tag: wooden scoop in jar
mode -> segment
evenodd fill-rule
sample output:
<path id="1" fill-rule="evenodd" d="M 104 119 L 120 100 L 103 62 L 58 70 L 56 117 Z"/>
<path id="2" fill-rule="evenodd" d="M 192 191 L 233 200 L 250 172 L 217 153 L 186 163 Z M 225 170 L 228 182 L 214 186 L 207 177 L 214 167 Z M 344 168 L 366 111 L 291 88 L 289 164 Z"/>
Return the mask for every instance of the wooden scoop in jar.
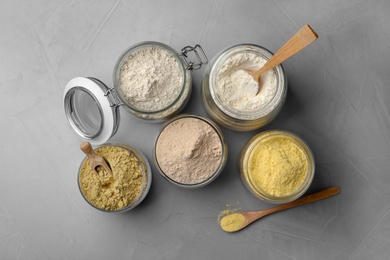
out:
<path id="1" fill-rule="evenodd" d="M 108 173 L 110 177 L 109 180 L 101 180 L 101 183 L 104 185 L 112 182 L 113 178 L 112 170 L 103 157 L 100 156 L 95 153 L 94 152 L 92 147 L 90 143 L 86 141 L 80 145 L 80 149 L 86 154 L 89 159 L 91 168 L 97 173 L 96 168 L 100 166 L 101 167 Z"/>
<path id="2" fill-rule="evenodd" d="M 313 42 L 318 38 L 317 34 L 308 24 L 304 26 L 283 45 L 258 71 L 244 70 L 248 73 L 253 77 L 255 81 L 260 82 L 260 78 L 262 74 L 268 71 L 277 66 Z M 256 96 L 261 88 L 259 87 Z"/>

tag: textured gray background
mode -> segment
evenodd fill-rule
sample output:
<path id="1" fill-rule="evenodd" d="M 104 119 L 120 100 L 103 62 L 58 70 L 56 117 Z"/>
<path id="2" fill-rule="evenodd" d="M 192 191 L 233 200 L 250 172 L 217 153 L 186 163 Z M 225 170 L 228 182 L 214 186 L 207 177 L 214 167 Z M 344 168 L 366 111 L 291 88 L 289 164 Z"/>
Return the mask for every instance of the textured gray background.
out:
<path id="1" fill-rule="evenodd" d="M 316 1 L 311 0 L 291 1 L 285 0 L 263 1 L 75 1 L 23 1 L 1 0 L 0 5 L 0 128 L 1 139 L 0 158 L 0 259 L 288 259 L 390 259 L 390 75 L 390 1 Z M 81 141 L 67 124 L 62 107 L 62 93 L 67 81 L 76 76 L 95 76 L 111 86 L 113 65 L 121 52 L 132 44 L 146 40 L 160 41 L 178 50 L 187 45 L 201 44 L 210 58 L 219 51 L 234 44 L 249 42 L 262 45 L 274 52 L 294 33 L 307 22 L 319 33 L 319 40 L 284 63 L 289 85 L 287 101 L 278 117 L 262 130 L 245 133 L 234 132 L 223 129 L 230 151 L 228 164 L 219 178 L 209 186 L 196 190 L 184 190 L 173 186 L 155 172 L 151 190 L 145 201 L 134 210 L 124 214 L 106 214 L 92 209 L 80 196 L 76 183 L 76 174 L 83 155 L 79 148 Z M 235 234 L 224 233 L 218 226 L 217 217 L 222 210 L 237 208 L 242 210 L 263 209 L 271 206 L 255 198 L 244 188 L 237 173 L 237 161 L 240 149 L 251 136 L 264 129 L 280 129 L 289 130 L 303 137 L 311 147 L 316 159 L 316 174 L 310 193 L 336 184 L 340 186 L 341 194 L 330 199 L 272 215 Z M 155 169 L 152 159 L 154 140 L 161 126 L 137 120 L 121 109 L 121 125 L 113 140 L 139 147 L 146 155 Z M 204 72 L 203 68 L 193 73 L 194 92 L 184 112 L 206 116 L 200 97 L 200 83 Z"/>

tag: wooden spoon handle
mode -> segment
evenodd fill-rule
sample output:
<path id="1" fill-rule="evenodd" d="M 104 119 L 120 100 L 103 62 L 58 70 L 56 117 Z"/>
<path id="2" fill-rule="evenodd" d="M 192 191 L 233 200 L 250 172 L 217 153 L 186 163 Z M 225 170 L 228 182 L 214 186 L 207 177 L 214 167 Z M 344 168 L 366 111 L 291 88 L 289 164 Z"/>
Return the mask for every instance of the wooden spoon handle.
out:
<path id="1" fill-rule="evenodd" d="M 91 145 L 88 141 L 83 142 L 80 146 L 80 149 L 89 157 L 90 157 L 94 154 L 93 149 Z"/>
<path id="2" fill-rule="evenodd" d="M 298 52 L 313 42 L 318 38 L 318 35 L 308 24 L 304 26 L 284 44 L 275 54 L 275 55 L 270 58 L 262 68 L 255 73 L 254 78 L 258 79 L 263 73 L 271 69 L 280 64 L 284 61 Z"/>
<path id="3" fill-rule="evenodd" d="M 296 200 L 276 207 L 265 210 L 266 214 L 267 215 L 273 213 L 290 208 L 310 203 L 330 197 L 335 195 L 339 193 L 340 191 L 339 187 L 338 186 L 334 186 L 323 190 L 304 197 L 300 198 Z"/>

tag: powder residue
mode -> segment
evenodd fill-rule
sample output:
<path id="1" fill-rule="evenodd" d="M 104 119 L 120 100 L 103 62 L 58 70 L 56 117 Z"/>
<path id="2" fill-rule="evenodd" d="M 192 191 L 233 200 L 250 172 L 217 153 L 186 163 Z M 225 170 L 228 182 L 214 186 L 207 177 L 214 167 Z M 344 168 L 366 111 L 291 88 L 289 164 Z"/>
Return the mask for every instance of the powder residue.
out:
<path id="1" fill-rule="evenodd" d="M 197 184 L 207 180 L 213 175 L 220 165 L 222 158 L 222 143 L 220 137 L 213 127 L 201 119 L 195 118 L 179 118 L 165 127 L 159 136 L 156 145 L 156 159 L 162 171 L 172 180 L 182 184 Z"/>
<path id="2" fill-rule="evenodd" d="M 240 210 L 239 204 L 238 201 L 234 203 L 226 203 L 226 205 L 224 205 L 228 208 L 221 211 L 220 212 L 217 219 L 220 224 L 221 219 L 227 215 L 234 213 Z"/>
<path id="3" fill-rule="evenodd" d="M 308 169 L 308 161 L 302 148 L 288 138 L 282 137 L 274 137 L 260 142 L 255 146 L 249 159 L 249 174 L 255 186 L 263 190 L 270 195 L 280 197 L 285 196 L 294 192 L 302 185 L 306 177 Z"/>
<path id="4" fill-rule="evenodd" d="M 217 91 L 218 96 L 223 104 L 229 108 L 244 112 L 249 111 L 255 111 L 264 107 L 270 102 L 275 95 L 277 87 L 277 81 L 276 74 L 273 69 L 265 73 L 261 77 L 260 83 L 256 82 L 245 70 L 251 70 L 255 71 L 261 68 L 266 63 L 266 59 L 253 53 L 237 53 L 225 61 L 222 65 L 216 79 Z"/>
<path id="5" fill-rule="evenodd" d="M 141 191 L 143 177 L 141 165 L 135 156 L 128 151 L 122 148 L 113 146 L 104 146 L 94 150 L 96 154 L 102 156 L 107 162 L 111 168 L 113 174 L 112 178 L 102 167 L 97 167 L 98 175 L 90 166 L 88 157 L 83 163 L 80 170 L 79 181 L 81 190 L 84 196 L 90 203 L 99 208 L 106 210 L 118 210 L 127 206 L 135 200 Z"/>
<path id="6" fill-rule="evenodd" d="M 222 218 L 220 222 L 220 225 L 223 230 L 227 232 L 233 232 L 237 231 L 241 228 L 244 223 L 246 218 L 241 214 L 239 213 L 232 213 L 234 214 L 230 214 Z"/>
<path id="7" fill-rule="evenodd" d="M 178 97 L 183 86 L 183 72 L 173 54 L 159 47 L 145 47 L 129 55 L 123 63 L 120 69 L 119 82 L 119 88 L 125 100 L 130 106 L 143 111 L 159 111 L 171 105 Z"/>

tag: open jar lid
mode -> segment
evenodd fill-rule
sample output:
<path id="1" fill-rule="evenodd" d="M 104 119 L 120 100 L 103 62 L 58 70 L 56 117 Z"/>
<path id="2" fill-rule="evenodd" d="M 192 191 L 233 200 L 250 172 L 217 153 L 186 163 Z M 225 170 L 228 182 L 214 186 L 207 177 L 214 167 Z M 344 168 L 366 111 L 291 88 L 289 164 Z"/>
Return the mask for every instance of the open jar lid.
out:
<path id="1" fill-rule="evenodd" d="M 69 123 L 75 131 L 81 138 L 90 142 L 91 144 L 96 145 L 102 144 L 108 141 L 116 132 L 118 128 L 120 115 L 114 92 L 103 83 L 97 79 L 88 77 L 76 77 L 69 81 L 65 88 L 63 98 L 65 114 Z"/>
<path id="2" fill-rule="evenodd" d="M 94 145 L 99 145 L 108 141 L 116 132 L 119 126 L 119 106 L 123 105 L 123 108 L 138 118 L 156 122 L 164 121 L 181 111 L 188 101 L 191 91 L 191 76 L 189 70 L 198 69 L 208 61 L 200 45 L 194 47 L 188 46 L 183 48 L 180 54 L 176 54 L 174 50 L 164 44 L 155 42 L 143 42 L 133 46 L 126 50 L 119 60 L 114 72 L 116 76 L 120 70 L 118 66 L 121 66 L 121 60 L 130 52 L 134 49 L 158 46 L 165 49 L 174 55 L 183 68 L 184 74 L 182 79 L 189 79 L 184 81 L 183 88 L 180 95 L 175 101 L 164 108 L 157 111 L 143 111 L 132 108 L 131 104 L 128 104 L 124 98 L 120 88 L 109 88 L 102 82 L 96 78 L 88 77 L 76 77 L 69 81 L 64 90 L 63 100 L 66 117 L 71 126 L 80 137 Z M 185 59 L 189 52 L 194 52 L 195 56 L 198 60 L 198 63 L 192 62 Z M 114 86 L 118 85 L 114 76 Z"/>

